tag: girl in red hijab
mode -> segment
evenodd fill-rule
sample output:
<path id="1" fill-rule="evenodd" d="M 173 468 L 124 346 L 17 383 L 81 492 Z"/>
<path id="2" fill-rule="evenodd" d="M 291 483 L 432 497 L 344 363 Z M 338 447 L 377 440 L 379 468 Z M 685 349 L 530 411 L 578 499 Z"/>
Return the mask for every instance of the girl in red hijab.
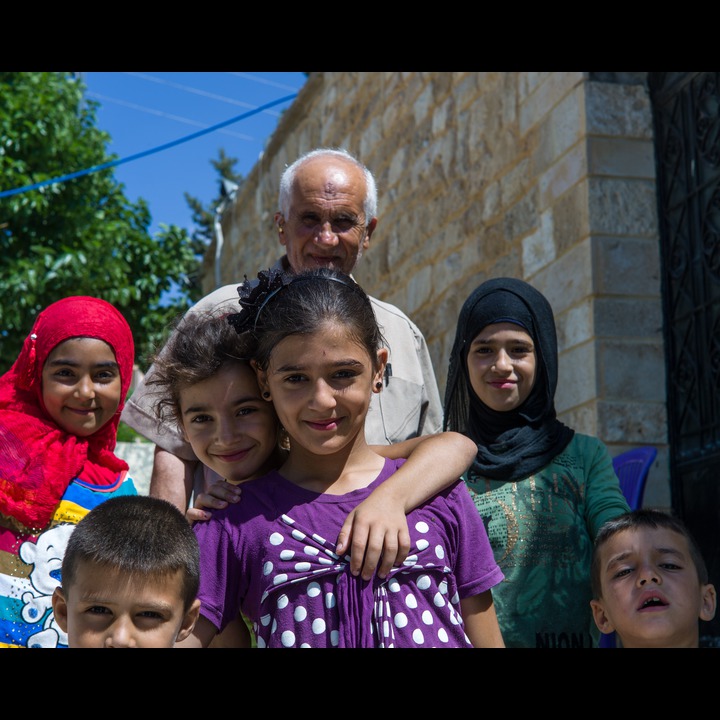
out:
<path id="1" fill-rule="evenodd" d="M 134 345 L 131 330 L 121 313 L 108 302 L 93 297 L 75 296 L 55 302 L 39 314 L 14 365 L 0 379 L 0 646 L 65 647 L 68 639 L 53 620 L 51 596 L 59 582 L 62 559 L 69 534 L 84 515 L 101 502 L 115 495 L 137 494 L 126 463 L 113 453 L 120 416 L 132 380 Z"/>

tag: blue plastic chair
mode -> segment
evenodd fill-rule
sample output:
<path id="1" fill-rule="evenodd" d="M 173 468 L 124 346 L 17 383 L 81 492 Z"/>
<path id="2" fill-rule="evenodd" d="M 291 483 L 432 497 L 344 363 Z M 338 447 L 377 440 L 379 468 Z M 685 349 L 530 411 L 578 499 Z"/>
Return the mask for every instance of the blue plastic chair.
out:
<path id="1" fill-rule="evenodd" d="M 620 483 L 621 489 L 631 510 L 641 509 L 645 487 L 649 471 L 657 455 L 657 449 L 652 446 L 644 446 L 621 453 L 613 458 L 613 466 Z M 617 648 L 617 642 L 615 632 L 607 634 L 601 634 L 599 644 L 600 648 Z"/>
<path id="2" fill-rule="evenodd" d="M 627 451 L 613 458 L 613 466 L 620 482 L 621 489 L 629 505 L 631 510 L 641 509 L 647 477 L 651 466 L 657 455 L 657 449 L 652 446 L 644 446 Z"/>

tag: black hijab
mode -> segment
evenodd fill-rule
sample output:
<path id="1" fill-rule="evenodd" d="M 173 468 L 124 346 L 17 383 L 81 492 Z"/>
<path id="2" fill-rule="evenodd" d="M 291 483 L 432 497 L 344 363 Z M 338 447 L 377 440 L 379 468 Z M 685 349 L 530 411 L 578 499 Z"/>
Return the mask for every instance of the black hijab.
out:
<path id="1" fill-rule="evenodd" d="M 468 474 L 471 479 L 476 476 L 509 481 L 522 479 L 541 469 L 565 448 L 575 433 L 557 419 L 554 402 L 558 371 L 557 338 L 552 308 L 546 298 L 528 283 L 515 278 L 495 278 L 481 284 L 466 300 L 460 312 L 450 360 L 444 405 L 444 429 L 464 433 L 478 444 L 478 452 Z M 519 325 L 529 333 L 533 340 L 536 352 L 536 380 L 529 395 L 522 405 L 511 411 L 501 412 L 493 410 L 480 400 L 472 388 L 467 369 L 467 356 L 472 342 L 484 327 L 501 321 Z"/>

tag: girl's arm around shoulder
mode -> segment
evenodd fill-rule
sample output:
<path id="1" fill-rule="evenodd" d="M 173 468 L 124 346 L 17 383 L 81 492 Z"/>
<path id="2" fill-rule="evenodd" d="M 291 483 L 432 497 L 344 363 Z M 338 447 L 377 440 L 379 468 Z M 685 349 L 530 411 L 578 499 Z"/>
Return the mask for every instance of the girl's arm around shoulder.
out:
<path id="1" fill-rule="evenodd" d="M 382 456 L 394 459 L 407 456 L 407 461 L 389 478 L 378 487 L 348 515 L 338 535 L 336 551 L 340 554 L 350 549 L 350 572 L 356 576 L 362 571 L 362 579 L 369 580 L 376 570 L 380 578 L 384 578 L 394 565 L 401 565 L 409 553 L 410 541 L 405 514 L 456 482 L 468 468 L 477 452 L 476 443 L 460 433 L 445 432 L 434 435 L 415 438 L 388 446 L 372 446 L 373 450 Z"/>

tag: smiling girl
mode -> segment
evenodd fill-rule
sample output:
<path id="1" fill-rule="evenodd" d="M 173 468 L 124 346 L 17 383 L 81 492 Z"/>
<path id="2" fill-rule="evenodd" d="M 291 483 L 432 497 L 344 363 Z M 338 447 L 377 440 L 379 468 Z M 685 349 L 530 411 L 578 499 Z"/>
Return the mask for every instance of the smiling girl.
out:
<path id="1" fill-rule="evenodd" d="M 109 303 L 91 296 L 68 297 L 47 307 L 38 316 L 14 365 L 0 379 L 0 647 L 66 647 L 67 637 L 54 620 L 51 603 L 53 591 L 59 583 L 62 558 L 71 530 L 89 510 L 113 495 L 138 494 L 128 474 L 128 464 L 113 454 L 120 414 L 130 386 L 134 359 L 134 345 L 131 330 L 120 312 Z"/>
<path id="2" fill-rule="evenodd" d="M 244 302 L 235 323 L 247 342 L 262 400 L 274 406 L 280 424 L 289 437 L 289 449 L 280 467 L 244 483 L 241 502 L 214 512 L 210 521 L 194 525 L 201 549 L 201 615 L 188 645 L 205 646 L 242 612 L 252 623 L 259 647 L 503 647 L 490 590 L 503 579 L 491 552 L 483 525 L 460 478 L 406 516 L 411 552 L 401 565 L 366 579 L 350 571 L 350 557 L 339 552 L 336 539 L 348 515 L 405 462 L 382 457 L 365 440 L 365 421 L 372 394 L 382 391 L 387 354 L 368 296 L 350 277 L 323 268 L 287 278 L 260 273 L 261 283 Z"/>
<path id="3" fill-rule="evenodd" d="M 557 338 L 553 312 L 547 299 L 527 282 L 511 278 L 495 278 L 480 285 L 464 302 L 459 317 L 451 356 L 445 398 L 444 428 L 464 433 L 477 444 L 477 454 L 465 477 L 476 507 L 485 524 L 495 556 L 506 578 L 494 594 L 500 626 L 507 647 L 596 647 L 600 636 L 590 611 L 590 565 L 593 540 L 602 523 L 628 510 L 607 449 L 599 439 L 576 432 L 557 420 L 554 399 L 558 378 Z"/>

